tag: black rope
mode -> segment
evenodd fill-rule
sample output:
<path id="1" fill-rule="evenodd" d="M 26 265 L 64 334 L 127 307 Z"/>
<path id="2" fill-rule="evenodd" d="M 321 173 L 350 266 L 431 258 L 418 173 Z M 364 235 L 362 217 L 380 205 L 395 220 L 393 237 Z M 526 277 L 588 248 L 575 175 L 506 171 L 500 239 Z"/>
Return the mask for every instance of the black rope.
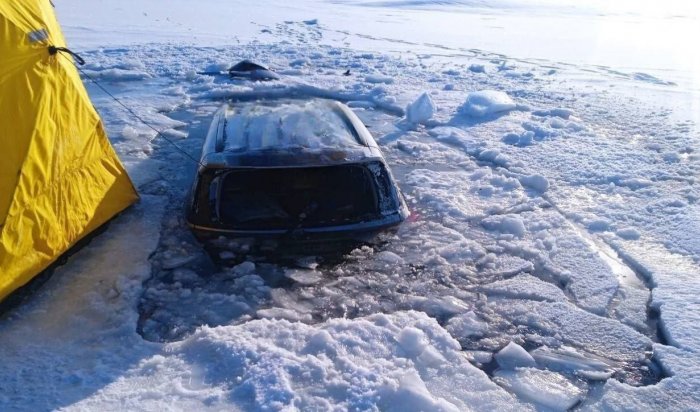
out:
<path id="1" fill-rule="evenodd" d="M 80 56 L 76 53 L 67 48 L 63 47 L 58 47 L 52 45 L 48 46 L 49 55 L 55 55 L 59 52 L 64 52 L 69 54 L 74 57 L 77 62 L 81 65 L 85 65 L 85 60 Z"/>
<path id="2" fill-rule="evenodd" d="M 84 71 L 81 67 L 76 66 L 77 70 L 117 103 L 125 109 L 129 113 L 143 124 L 152 130 L 158 135 L 193 162 L 202 167 L 204 167 L 204 165 L 175 143 L 164 135 L 158 130 L 152 126 L 129 107 L 112 94 L 95 79 Z M 64 48 L 57 48 L 53 46 L 49 46 L 49 54 L 55 54 L 59 51 L 65 51 L 75 57 L 78 62 L 82 61 L 81 65 L 84 64 L 84 60 L 74 53 Z M 52 48 L 54 48 L 55 52 L 51 53 Z"/>

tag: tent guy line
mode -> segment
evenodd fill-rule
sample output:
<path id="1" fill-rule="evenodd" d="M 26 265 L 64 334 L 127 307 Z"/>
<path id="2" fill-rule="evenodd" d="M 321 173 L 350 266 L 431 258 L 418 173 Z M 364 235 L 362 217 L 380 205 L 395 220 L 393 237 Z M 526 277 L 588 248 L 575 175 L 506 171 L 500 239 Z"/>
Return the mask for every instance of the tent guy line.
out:
<path id="1" fill-rule="evenodd" d="M 140 122 L 149 128 L 171 145 L 188 159 L 200 166 L 205 167 L 202 163 L 184 150 L 173 141 L 165 136 L 162 132 L 147 122 L 132 109 L 120 100 L 110 92 L 94 78 L 87 73 L 79 66 L 75 65 L 76 69 L 80 72 L 80 74 L 92 82 L 102 91 L 117 103 Z M 79 55 L 65 48 L 55 48 L 59 51 L 65 51 L 75 58 L 81 66 L 86 62 Z M 66 56 L 62 56 L 65 58 L 71 60 Z"/>

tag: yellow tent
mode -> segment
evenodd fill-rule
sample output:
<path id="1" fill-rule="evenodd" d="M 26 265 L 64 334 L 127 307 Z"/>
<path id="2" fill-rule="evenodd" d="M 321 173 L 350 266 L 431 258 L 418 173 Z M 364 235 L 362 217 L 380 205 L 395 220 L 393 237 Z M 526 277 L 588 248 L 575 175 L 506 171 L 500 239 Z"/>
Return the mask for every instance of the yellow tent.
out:
<path id="1" fill-rule="evenodd" d="M 61 52 L 49 52 L 50 47 L 65 47 L 65 41 L 49 0 L 0 0 L 0 300 L 36 276 L 79 240 L 137 200 L 138 195 L 108 140 L 99 117 L 92 105 L 70 56 Z"/>

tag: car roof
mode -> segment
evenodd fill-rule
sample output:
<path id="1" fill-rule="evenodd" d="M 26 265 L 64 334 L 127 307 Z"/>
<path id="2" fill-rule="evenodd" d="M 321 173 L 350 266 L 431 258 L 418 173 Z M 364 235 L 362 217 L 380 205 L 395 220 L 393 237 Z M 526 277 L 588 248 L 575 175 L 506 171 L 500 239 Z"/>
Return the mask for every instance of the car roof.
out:
<path id="1" fill-rule="evenodd" d="M 235 105 L 225 104 L 215 115 L 202 151 L 202 164 L 209 167 L 272 167 L 325 165 L 383 159 L 375 141 L 357 116 L 345 105 L 337 101 L 322 99 L 286 100 L 262 100 Z"/>

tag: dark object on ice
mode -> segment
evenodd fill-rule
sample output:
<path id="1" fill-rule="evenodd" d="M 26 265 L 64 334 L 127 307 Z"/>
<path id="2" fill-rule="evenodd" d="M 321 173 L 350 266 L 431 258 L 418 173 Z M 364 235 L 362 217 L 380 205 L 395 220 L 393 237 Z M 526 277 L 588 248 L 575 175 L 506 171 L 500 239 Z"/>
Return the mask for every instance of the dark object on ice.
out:
<path id="1" fill-rule="evenodd" d="M 231 77 L 241 78 L 245 78 L 253 80 L 275 80 L 280 79 L 278 75 L 268 68 L 249 60 L 244 60 L 229 68 L 228 72 Z"/>
<path id="2" fill-rule="evenodd" d="M 240 107 L 223 106 L 215 115 L 203 147 L 201 162 L 187 205 L 187 221 L 200 240 L 213 242 L 215 247 L 240 252 L 255 250 L 263 251 L 297 247 L 302 253 L 313 253 L 317 250 L 337 246 L 343 247 L 346 242 L 368 242 L 382 230 L 398 225 L 408 216 L 409 212 L 381 153 L 375 141 L 361 121 L 347 106 L 336 101 L 314 99 L 301 101 L 256 102 Z"/>
<path id="3" fill-rule="evenodd" d="M 351 74 L 351 72 L 349 68 L 347 71 L 342 74 L 345 76 L 350 76 Z"/>

